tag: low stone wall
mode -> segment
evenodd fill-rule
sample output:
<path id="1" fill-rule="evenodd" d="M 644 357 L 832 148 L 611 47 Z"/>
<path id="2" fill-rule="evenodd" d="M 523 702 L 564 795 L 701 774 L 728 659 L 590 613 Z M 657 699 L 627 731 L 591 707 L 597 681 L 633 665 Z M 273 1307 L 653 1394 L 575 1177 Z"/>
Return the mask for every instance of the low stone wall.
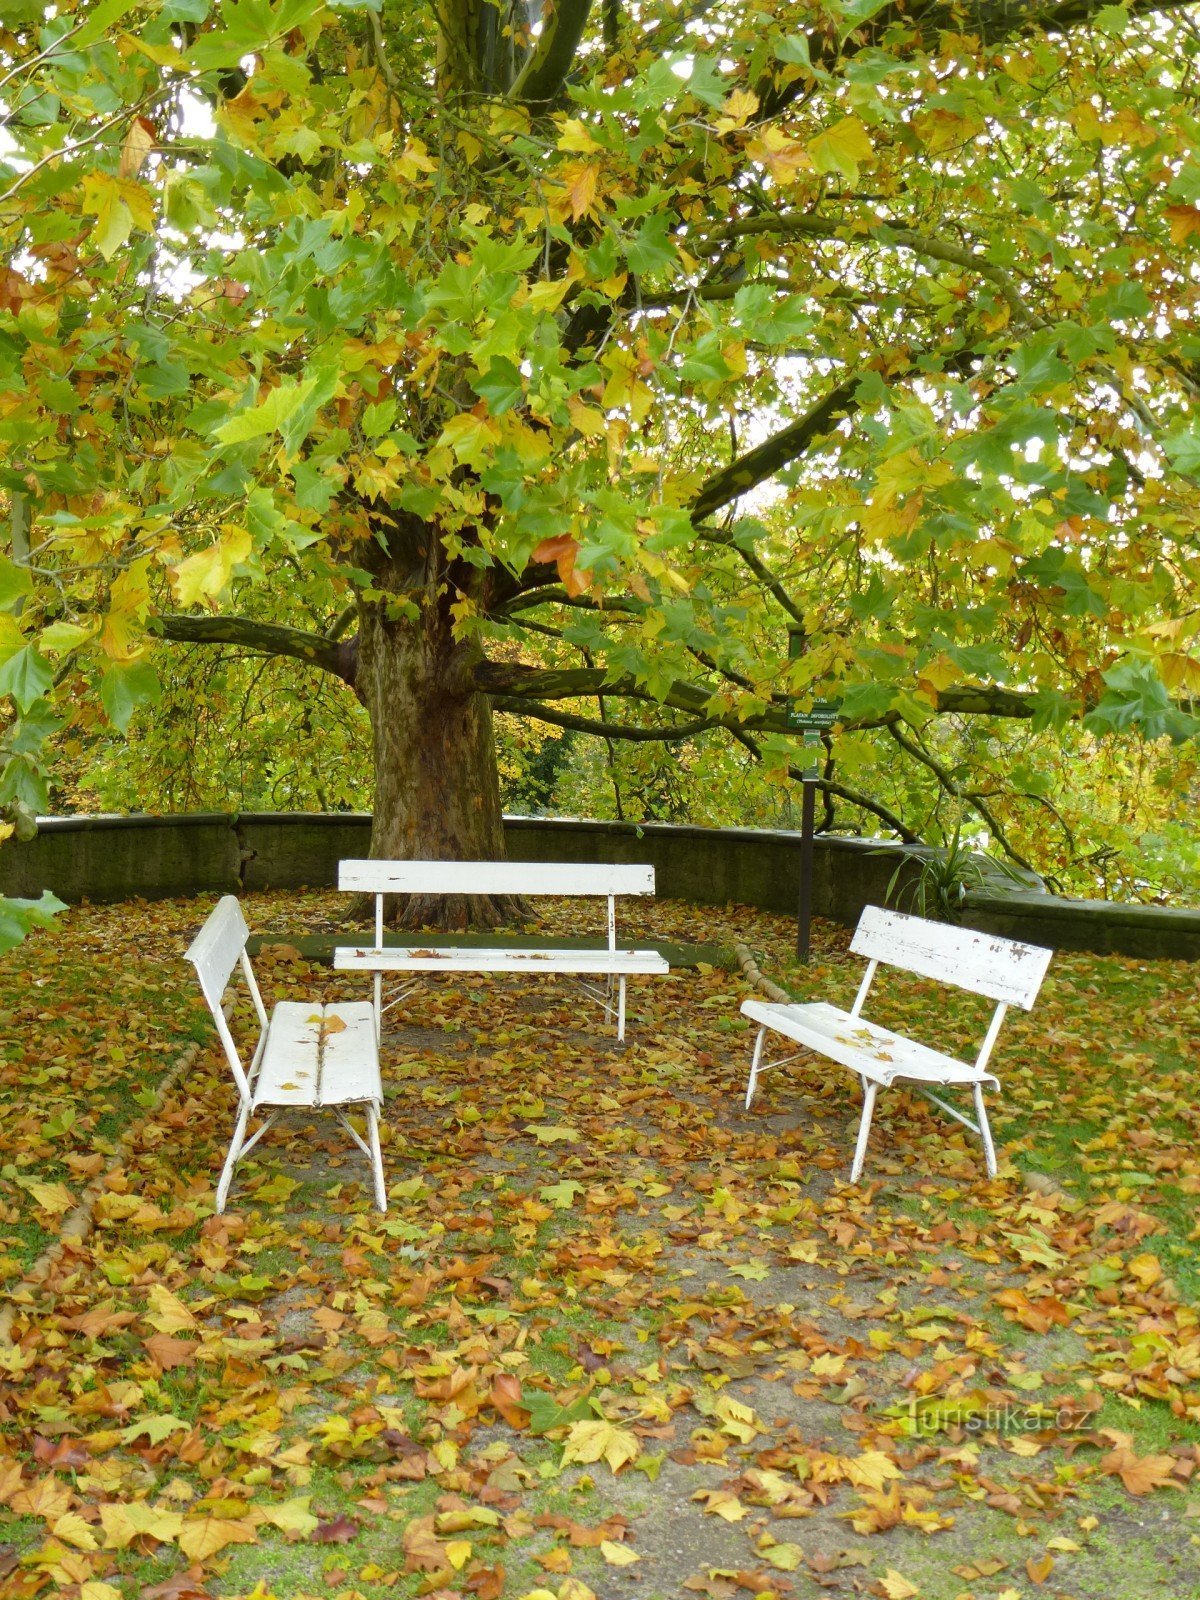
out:
<path id="1" fill-rule="evenodd" d="M 0 893 L 34 898 L 48 887 L 66 901 L 107 901 L 274 888 L 318 887 L 335 883 L 338 860 L 368 854 L 371 818 L 362 814 L 214 813 L 173 816 L 102 816 L 45 818 L 35 839 L 0 847 Z M 796 832 L 512 817 L 505 820 L 508 853 L 513 860 L 647 862 L 655 865 L 658 895 L 703 904 L 744 904 L 787 913 L 796 909 L 800 838 Z M 1200 959 L 1200 912 L 1098 901 L 1065 900 L 1030 888 L 1012 888 L 999 876 L 995 887 L 966 896 L 963 921 L 975 928 L 1058 948 L 1153 958 Z M 839 837 L 817 838 L 814 855 L 813 912 L 844 924 L 854 924 L 864 904 L 882 904 L 898 867 L 901 882 L 915 878 L 926 850 Z"/>

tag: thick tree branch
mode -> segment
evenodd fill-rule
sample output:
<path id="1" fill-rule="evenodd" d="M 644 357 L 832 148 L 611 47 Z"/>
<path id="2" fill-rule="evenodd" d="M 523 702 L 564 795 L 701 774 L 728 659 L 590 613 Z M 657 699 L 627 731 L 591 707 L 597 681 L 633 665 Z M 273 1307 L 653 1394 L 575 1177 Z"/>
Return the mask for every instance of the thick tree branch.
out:
<path id="1" fill-rule="evenodd" d="M 796 781 L 814 782 L 816 788 L 824 794 L 827 800 L 831 797 L 841 798 L 881 820 L 906 843 L 920 843 L 919 837 L 890 809 L 868 796 L 849 788 L 827 776 L 814 780 L 806 776 L 804 769 L 796 766 L 788 766 L 788 777 Z M 761 760 L 761 750 L 753 739 L 740 733 L 738 738 L 756 760 Z"/>
<path id="2" fill-rule="evenodd" d="M 698 250 L 712 244 L 724 246 L 731 242 L 753 236 L 799 236 L 825 240 L 837 240 L 848 245 L 871 245 L 905 249 L 930 259 L 942 261 L 980 275 L 992 282 L 1007 302 L 1014 317 L 1021 323 L 1028 318 L 1029 310 L 1007 272 L 970 248 L 917 232 L 894 220 L 867 217 L 835 218 L 808 212 L 772 212 L 736 219 L 695 242 Z"/>
<path id="3" fill-rule="evenodd" d="M 747 452 L 709 480 L 693 499 L 690 509 L 693 523 L 703 520 L 781 470 L 805 451 L 815 439 L 827 433 L 841 417 L 848 415 L 856 407 L 854 398 L 861 376 L 856 374 L 839 383 L 804 415 L 763 443 Z"/>
<path id="4" fill-rule="evenodd" d="M 492 710 L 530 718 L 569 730 L 606 738 L 635 742 L 676 742 L 724 725 L 719 719 L 700 719 L 671 727 L 651 728 L 581 717 L 554 710 L 536 701 L 513 697 L 499 697 L 492 700 Z"/>
<path id="5" fill-rule="evenodd" d="M 792 733 L 784 706 L 779 705 L 742 718 L 732 714 L 713 717 L 710 711 L 714 691 L 701 685 L 675 679 L 664 698 L 655 695 L 629 675 L 613 677 L 602 667 L 544 669 L 521 664 L 483 660 L 473 670 L 475 689 L 495 697 L 543 702 L 592 696 L 600 693 L 616 698 L 631 698 L 669 706 L 726 726 L 783 733 Z M 937 712 L 1026 719 L 1034 715 L 1038 706 L 1033 696 L 994 685 L 955 685 L 940 691 Z M 896 712 L 882 717 L 846 722 L 846 728 L 876 728 L 895 720 Z"/>
<path id="6" fill-rule="evenodd" d="M 568 75 L 585 28 L 591 8 L 591 0 L 556 0 L 553 8 L 543 12 L 542 32 L 509 91 L 508 98 L 516 103 L 533 108 L 544 108 L 556 98 Z"/>
<path id="7" fill-rule="evenodd" d="M 166 614 L 150 620 L 149 631 L 170 642 L 233 645 L 255 653 L 293 658 L 328 672 L 353 687 L 357 653 L 356 640 L 337 640 L 285 626 L 242 617 Z"/>
<path id="8" fill-rule="evenodd" d="M 1086 24 L 1102 10 L 1107 0 L 1063 0 L 1062 4 L 999 0 L 935 0 L 908 10 L 901 0 L 895 0 L 843 40 L 830 28 L 807 34 L 810 58 L 815 68 L 828 69 L 863 50 L 880 46 L 888 30 L 899 26 L 931 47 L 942 32 L 973 35 L 988 47 L 1038 33 L 1061 33 Z M 765 77 L 757 87 L 760 117 L 773 118 L 812 89 L 813 78 L 803 71 L 784 83 Z M 1133 19 L 1187 8 L 1194 0 L 1132 0 L 1127 9 Z"/>
<path id="9" fill-rule="evenodd" d="M 931 772 L 943 790 L 960 803 L 969 805 L 986 822 L 1007 855 L 1021 867 L 1031 872 L 1036 872 L 1031 863 L 1011 845 L 1004 830 L 984 798 L 975 792 L 964 790 L 946 768 L 918 742 L 908 737 L 897 722 L 888 725 L 888 731 L 899 746 Z"/>

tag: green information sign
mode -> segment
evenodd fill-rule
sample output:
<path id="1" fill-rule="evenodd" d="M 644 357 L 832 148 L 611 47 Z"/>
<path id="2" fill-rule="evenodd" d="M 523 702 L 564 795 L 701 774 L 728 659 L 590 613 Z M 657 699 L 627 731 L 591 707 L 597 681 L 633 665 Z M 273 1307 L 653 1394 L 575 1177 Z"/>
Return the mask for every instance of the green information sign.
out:
<path id="1" fill-rule="evenodd" d="M 828 731 L 836 724 L 840 715 L 841 701 L 837 699 L 818 699 L 807 709 L 790 706 L 788 712 L 788 723 L 791 728 L 804 733 L 812 732 L 817 734 Z"/>

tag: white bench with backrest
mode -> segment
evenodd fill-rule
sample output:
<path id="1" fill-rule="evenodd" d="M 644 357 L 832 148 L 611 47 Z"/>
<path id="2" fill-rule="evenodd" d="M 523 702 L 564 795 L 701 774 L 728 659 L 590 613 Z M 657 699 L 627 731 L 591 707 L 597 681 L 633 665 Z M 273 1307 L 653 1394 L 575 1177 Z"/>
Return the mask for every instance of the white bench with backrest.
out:
<path id="1" fill-rule="evenodd" d="M 659 951 L 617 945 L 616 898 L 625 895 L 654 895 L 655 869 L 649 865 L 503 862 L 346 860 L 339 864 L 339 888 L 375 896 L 375 944 L 336 948 L 333 961 L 337 969 L 369 971 L 374 974 L 376 1023 L 418 985 L 414 981 L 382 1006 L 382 982 L 385 973 L 511 972 L 568 974 L 592 981 L 582 985 L 616 1019 L 618 1038 L 624 1040 L 627 976 L 668 973 L 670 966 Z M 384 902 L 387 895 L 447 895 L 595 897 L 607 899 L 607 944 L 593 949 L 454 944 L 384 945 Z"/>
<path id="2" fill-rule="evenodd" d="M 850 1181 L 860 1179 L 878 1090 L 902 1081 L 913 1084 L 944 1111 L 982 1136 L 988 1175 L 996 1175 L 996 1158 L 983 1097 L 985 1087 L 999 1088 L 999 1082 L 986 1068 L 1009 1005 L 1030 1010 L 1038 993 L 1053 951 L 870 906 L 863 910 L 850 949 L 869 963 L 850 1011 L 826 1003 L 780 1004 L 749 999 L 740 1006 L 743 1014 L 760 1025 L 753 1052 L 745 1103 L 748 1110 L 762 1072 L 797 1058 L 795 1053 L 775 1062 L 762 1062 L 766 1033 L 776 1033 L 849 1069 L 860 1077 L 865 1095 Z M 998 1003 L 975 1061 L 968 1063 L 867 1020 L 861 1013 L 879 966 L 896 968 L 986 997 Z M 970 1087 L 974 1098 L 976 1121 L 931 1092 L 930 1085 Z"/>
<path id="3" fill-rule="evenodd" d="M 235 1166 L 267 1130 L 280 1109 L 294 1107 L 331 1109 L 370 1160 L 378 1209 L 386 1212 L 386 1195 L 379 1137 L 382 1092 L 374 1010 L 370 1002 L 334 1004 L 279 1002 L 268 1016 L 246 949 L 249 931 L 237 899 L 229 894 L 220 900 L 185 954 L 194 965 L 237 1087 L 239 1104 L 234 1132 L 217 1190 L 216 1211 L 223 1212 Z M 244 1066 L 221 1003 L 232 975 L 239 964 L 262 1028 L 248 1069 Z M 367 1137 L 365 1142 L 347 1118 L 346 1108 L 358 1105 L 365 1112 Z M 265 1121 L 248 1141 L 245 1136 L 250 1118 L 266 1111 Z"/>

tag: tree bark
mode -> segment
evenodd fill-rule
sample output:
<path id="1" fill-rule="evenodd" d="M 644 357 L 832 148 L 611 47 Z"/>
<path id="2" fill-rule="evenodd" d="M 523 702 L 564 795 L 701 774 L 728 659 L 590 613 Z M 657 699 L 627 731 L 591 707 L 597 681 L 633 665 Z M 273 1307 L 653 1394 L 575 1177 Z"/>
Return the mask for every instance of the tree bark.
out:
<path id="1" fill-rule="evenodd" d="M 371 855 L 375 859 L 440 860 L 501 860 L 506 855 L 490 702 L 471 682 L 478 650 L 455 642 L 443 604 L 428 604 L 416 620 L 389 615 L 385 603 L 362 604 L 355 689 L 372 719 L 375 786 Z M 523 903 L 510 897 L 472 896 L 396 897 L 387 919 L 405 927 L 465 928 L 469 925 L 491 926 L 523 916 Z"/>

